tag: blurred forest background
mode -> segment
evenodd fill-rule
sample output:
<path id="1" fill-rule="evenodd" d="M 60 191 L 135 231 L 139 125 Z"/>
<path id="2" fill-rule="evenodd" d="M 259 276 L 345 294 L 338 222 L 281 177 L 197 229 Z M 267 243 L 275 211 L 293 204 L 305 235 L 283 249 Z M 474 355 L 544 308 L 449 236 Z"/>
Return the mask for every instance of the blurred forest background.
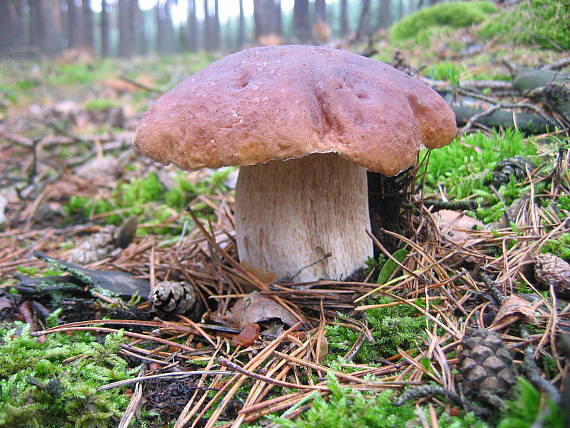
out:
<path id="1" fill-rule="evenodd" d="M 285 43 L 322 43 L 339 38 L 357 40 L 366 38 L 379 29 L 388 27 L 394 22 L 423 7 L 432 5 L 442 0 L 0 0 L 0 52 L 12 57 L 39 54 L 56 56 L 66 49 L 80 49 L 108 57 L 126 57 L 153 53 L 170 54 L 183 51 L 234 51 L 252 43 L 266 45 Z"/>

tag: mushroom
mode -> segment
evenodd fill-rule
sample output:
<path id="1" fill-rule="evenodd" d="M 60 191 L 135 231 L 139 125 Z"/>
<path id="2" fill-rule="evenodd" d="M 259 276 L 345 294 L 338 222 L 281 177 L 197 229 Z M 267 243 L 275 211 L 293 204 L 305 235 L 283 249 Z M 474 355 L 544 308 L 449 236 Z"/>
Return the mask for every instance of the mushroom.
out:
<path id="1" fill-rule="evenodd" d="M 393 176 L 413 165 L 421 147 L 436 148 L 448 144 L 456 134 L 455 116 L 445 101 L 427 85 L 383 63 L 348 52 L 329 48 L 293 45 L 246 49 L 216 61 L 188 78 L 158 99 L 144 116 L 137 129 L 134 142 L 139 152 L 164 164 L 175 163 L 180 169 L 193 170 L 205 167 L 240 166 L 236 192 L 235 218 L 237 247 L 240 260 L 277 276 L 278 280 L 314 281 L 321 279 L 342 280 L 362 268 L 366 259 L 373 255 L 368 207 L 366 169 Z"/>

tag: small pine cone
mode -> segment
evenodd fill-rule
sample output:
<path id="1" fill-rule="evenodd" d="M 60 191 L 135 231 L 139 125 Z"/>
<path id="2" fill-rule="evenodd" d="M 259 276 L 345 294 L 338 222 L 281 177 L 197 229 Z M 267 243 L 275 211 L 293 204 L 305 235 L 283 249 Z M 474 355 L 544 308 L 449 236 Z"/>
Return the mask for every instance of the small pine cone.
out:
<path id="1" fill-rule="evenodd" d="M 166 312 L 172 312 L 180 314 L 184 314 L 191 311 L 195 306 L 197 299 L 196 293 L 191 285 L 185 281 L 178 282 L 174 281 L 162 281 L 157 284 L 151 293 L 150 300 L 154 309 Z"/>
<path id="2" fill-rule="evenodd" d="M 508 396 L 516 381 L 516 375 L 510 351 L 504 346 L 499 334 L 483 329 L 468 329 L 462 341 L 463 348 L 459 355 L 458 367 L 460 374 L 460 383 L 466 395 L 476 399 L 483 399 L 491 404 L 489 397 L 499 397 L 497 401 Z"/>
<path id="3" fill-rule="evenodd" d="M 538 284 L 548 289 L 552 286 L 557 296 L 564 298 L 570 298 L 570 264 L 559 257 L 549 254 L 538 254 L 535 267 L 535 276 Z"/>
<path id="4" fill-rule="evenodd" d="M 114 226 L 107 226 L 101 230 L 101 232 L 95 234 L 84 241 L 72 251 L 68 259 L 69 262 L 80 265 L 85 265 L 96 262 L 110 256 L 112 252 L 116 249 L 115 240 L 115 233 L 117 228 Z"/>

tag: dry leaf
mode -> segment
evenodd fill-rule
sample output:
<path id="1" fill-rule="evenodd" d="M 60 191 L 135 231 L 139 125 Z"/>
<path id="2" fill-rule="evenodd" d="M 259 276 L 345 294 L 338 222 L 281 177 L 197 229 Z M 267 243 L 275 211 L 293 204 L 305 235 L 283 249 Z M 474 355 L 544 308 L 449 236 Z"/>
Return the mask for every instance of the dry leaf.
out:
<path id="1" fill-rule="evenodd" d="M 239 328 L 243 328 L 249 323 L 257 323 L 277 318 L 287 325 L 291 326 L 297 323 L 297 319 L 288 311 L 273 300 L 258 293 L 260 292 L 254 291 L 238 301 L 233 307 L 230 314 L 227 318 L 227 322 L 231 326 Z"/>
<path id="2" fill-rule="evenodd" d="M 259 337 L 259 333 L 260 329 L 259 325 L 255 323 L 247 323 L 239 334 L 233 338 L 232 342 L 235 346 L 239 345 L 243 347 L 248 347 L 254 344 Z"/>
<path id="3" fill-rule="evenodd" d="M 434 216 L 439 228 L 448 240 L 466 247 L 478 242 L 479 240 L 473 239 L 469 231 L 474 230 L 476 227 L 483 228 L 484 224 L 478 220 L 458 212 L 450 210 L 439 210 Z"/>
<path id="4" fill-rule="evenodd" d="M 534 324 L 539 324 L 535 312 L 535 308 L 531 303 L 524 299 L 515 295 L 511 295 L 503 301 L 497 314 L 491 326 L 492 327 L 500 324 L 503 326 L 509 325 L 522 318 Z"/>

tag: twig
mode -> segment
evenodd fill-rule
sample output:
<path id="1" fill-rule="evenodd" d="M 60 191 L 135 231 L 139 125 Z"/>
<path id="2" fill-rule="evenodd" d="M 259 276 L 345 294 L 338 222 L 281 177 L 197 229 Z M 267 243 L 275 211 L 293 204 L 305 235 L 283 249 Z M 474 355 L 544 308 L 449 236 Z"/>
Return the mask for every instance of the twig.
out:
<path id="1" fill-rule="evenodd" d="M 505 301 L 507 297 L 500 291 L 496 284 L 487 274 L 483 273 L 482 272 L 481 277 L 481 278 L 484 283 L 487 287 L 492 296 L 494 297 L 497 302 L 499 306 Z"/>
<path id="2" fill-rule="evenodd" d="M 453 201 L 431 200 L 423 201 L 424 205 L 428 207 L 433 207 L 433 212 L 445 209 L 452 210 L 475 210 L 478 208 L 478 204 L 475 200 L 457 201 Z"/>
<path id="3" fill-rule="evenodd" d="M 137 81 L 127 77 L 123 75 L 119 75 L 119 79 L 131 84 L 141 89 L 154 93 L 161 93 L 164 92 L 156 88 L 153 88 Z"/>
<path id="4" fill-rule="evenodd" d="M 566 56 L 568 57 L 564 57 L 559 60 L 541 67 L 541 69 L 546 70 L 558 70 L 568 65 L 570 65 L 570 56 Z"/>
<path id="5" fill-rule="evenodd" d="M 179 378 L 183 379 L 190 376 L 215 375 L 233 375 L 236 373 L 225 371 L 221 371 L 206 370 L 202 371 L 195 371 L 181 372 L 165 373 L 153 375 L 136 377 L 136 378 L 127 379 L 107 384 L 97 388 L 97 392 L 119 387 L 120 387 L 159 378 Z"/>
<path id="6" fill-rule="evenodd" d="M 287 388 L 300 389 L 320 391 L 327 391 L 330 389 L 326 386 L 314 385 L 301 385 L 269 378 L 247 370 L 233 363 L 226 358 L 220 357 L 218 361 L 220 365 L 227 367 L 248 377 L 278 386 Z"/>

